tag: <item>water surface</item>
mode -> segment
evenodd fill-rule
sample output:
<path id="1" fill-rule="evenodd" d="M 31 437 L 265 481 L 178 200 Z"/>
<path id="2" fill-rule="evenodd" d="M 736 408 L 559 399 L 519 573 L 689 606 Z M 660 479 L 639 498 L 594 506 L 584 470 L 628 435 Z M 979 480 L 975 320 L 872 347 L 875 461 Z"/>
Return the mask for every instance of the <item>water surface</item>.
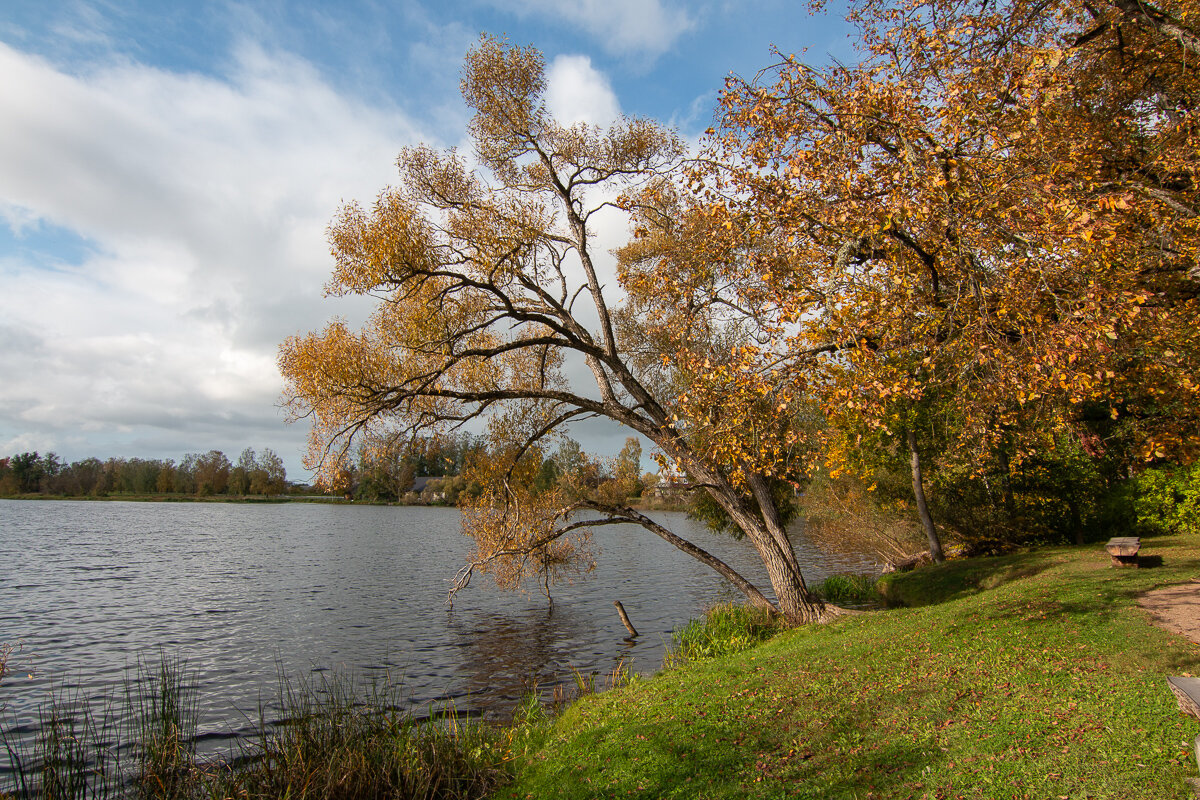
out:
<path id="1" fill-rule="evenodd" d="M 415 708 L 451 698 L 459 709 L 503 717 L 534 684 L 545 690 L 577 671 L 609 673 L 621 662 L 641 674 L 658 670 L 672 631 L 716 601 L 739 597 L 720 576 L 637 526 L 616 526 L 597 529 L 598 569 L 554 590 L 552 606 L 539 594 L 501 592 L 482 574 L 447 607 L 446 592 L 469 547 L 454 509 L 310 504 L 153 503 L 0 501 L 0 642 L 19 643 L 12 676 L 0 684 L 0 704 L 8 720 L 29 731 L 37 708 L 55 687 L 70 687 L 94 697 L 136 672 L 139 660 L 157 662 L 160 652 L 183 658 L 195 676 L 205 740 L 236 736 L 256 716 L 259 702 L 273 694 L 279 672 L 296 677 L 329 670 L 401 680 Z M 770 588 L 752 547 L 709 532 L 681 514 L 658 513 L 657 520 L 721 557 L 765 591 Z M 797 531 L 797 550 L 809 581 L 837 572 L 870 572 L 874 565 L 858 554 L 820 553 Z M 630 642 L 612 603 L 620 599 L 641 635 Z"/>

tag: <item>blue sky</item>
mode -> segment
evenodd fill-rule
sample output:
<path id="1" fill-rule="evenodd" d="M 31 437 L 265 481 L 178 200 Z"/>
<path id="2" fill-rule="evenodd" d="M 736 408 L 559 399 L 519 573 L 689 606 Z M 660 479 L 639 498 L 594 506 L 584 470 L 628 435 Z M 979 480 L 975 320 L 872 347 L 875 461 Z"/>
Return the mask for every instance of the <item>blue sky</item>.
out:
<path id="1" fill-rule="evenodd" d="M 173 2 L 9 0 L 0 9 L 0 295 L 0 456 L 27 450 L 54 451 L 66 459 L 112 456 L 166 458 L 216 448 L 233 458 L 245 446 L 276 449 L 294 479 L 303 479 L 304 425 L 287 426 L 277 405 L 281 382 L 274 363 L 277 343 L 290 334 L 317 328 L 333 315 L 361 319 L 364 304 L 320 298 L 331 266 L 323 231 L 342 200 L 370 199 L 393 179 L 396 152 L 410 144 L 469 147 L 458 81 L 463 55 L 483 31 L 540 48 L 546 56 L 552 107 L 565 117 L 603 122 L 618 113 L 656 118 L 694 142 L 711 123 L 721 83 L 730 72 L 749 77 L 772 62 L 771 45 L 789 53 L 807 50 L 810 61 L 852 60 L 848 29 L 837 6 L 814 18 L 804 4 L 769 0 L 685 3 L 668 0 L 477 0 L 473 2 Z M 611 429 L 590 426 L 575 433 L 591 452 L 614 454 L 624 437 Z"/>

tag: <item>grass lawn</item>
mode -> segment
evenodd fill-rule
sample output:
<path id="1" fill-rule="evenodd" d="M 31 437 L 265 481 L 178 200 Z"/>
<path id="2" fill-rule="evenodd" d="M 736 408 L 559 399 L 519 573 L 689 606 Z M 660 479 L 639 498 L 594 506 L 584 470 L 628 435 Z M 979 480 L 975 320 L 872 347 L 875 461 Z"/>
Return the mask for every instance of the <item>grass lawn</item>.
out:
<path id="1" fill-rule="evenodd" d="M 1144 540 L 1142 555 L 1161 556 L 1162 566 L 1137 570 L 1112 568 L 1101 544 L 955 562 L 893 577 L 886 584 L 887 597 L 910 606 L 847 618 L 832 624 L 789 631 L 750 651 L 672 669 L 619 690 L 583 699 L 565 711 L 500 798 L 730 798 L 739 797 L 890 798 L 1191 798 L 1183 779 L 1199 774 L 1190 748 L 1200 723 L 1179 713 L 1164 677 L 1200 673 L 1200 646 L 1152 626 L 1135 601 L 1143 591 L 1200 577 L 1200 538 L 1176 536 Z"/>

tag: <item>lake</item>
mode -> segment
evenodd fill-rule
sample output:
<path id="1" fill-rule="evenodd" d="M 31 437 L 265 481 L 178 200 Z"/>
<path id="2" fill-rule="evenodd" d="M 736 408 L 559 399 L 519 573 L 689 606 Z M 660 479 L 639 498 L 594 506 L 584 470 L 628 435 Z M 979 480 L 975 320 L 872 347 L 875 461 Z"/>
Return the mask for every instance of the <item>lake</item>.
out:
<path id="1" fill-rule="evenodd" d="M 431 703 L 451 699 L 459 710 L 502 719 L 534 684 L 546 692 L 557 682 L 571 682 L 571 671 L 609 673 L 620 663 L 644 675 L 659 669 L 672 632 L 715 602 L 740 597 L 721 577 L 637 526 L 597 528 L 597 570 L 554 589 L 552 606 L 542 595 L 498 591 L 487 576 L 478 574 L 448 609 L 445 595 L 472 542 L 461 534 L 459 513 L 455 509 L 315 504 L 158 503 L 0 500 L 0 643 L 20 644 L 0 689 L 5 722 L 20 735 L 31 734 L 38 707 L 57 687 L 94 699 L 136 673 L 139 659 L 156 665 L 161 654 L 182 658 L 195 677 L 202 735 L 209 749 L 247 733 L 261 701 L 273 696 L 279 673 L 296 678 L 332 670 L 364 678 L 399 678 L 418 713 Z M 751 546 L 709 532 L 682 514 L 659 512 L 655 519 L 721 557 L 767 592 L 766 574 Z M 810 582 L 837 572 L 872 572 L 876 566 L 858 553 L 821 553 L 797 530 L 797 552 Z M 620 599 L 641 636 L 630 642 L 612 601 Z"/>

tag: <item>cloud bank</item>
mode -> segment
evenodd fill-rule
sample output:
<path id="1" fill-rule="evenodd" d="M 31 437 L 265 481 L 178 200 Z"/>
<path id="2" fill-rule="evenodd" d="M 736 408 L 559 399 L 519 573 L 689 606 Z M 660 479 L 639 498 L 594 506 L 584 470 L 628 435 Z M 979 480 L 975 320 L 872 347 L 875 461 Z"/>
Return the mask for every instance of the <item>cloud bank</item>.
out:
<path id="1" fill-rule="evenodd" d="M 28 448 L 55 449 L 70 458 L 92 455 L 177 456 L 188 450 L 268 446 L 294 454 L 305 431 L 285 428 L 275 404 L 281 384 L 274 364 L 275 345 L 288 334 L 320 326 L 332 311 L 355 316 L 355 305 L 334 306 L 319 297 L 330 266 L 323 230 L 343 198 L 370 199 L 391 177 L 396 150 L 423 138 L 413 123 L 398 111 L 370 107 L 338 94 L 303 60 L 245 45 L 237 51 L 225 79 L 168 72 L 133 63 L 113 63 L 78 75 L 0 43 L 0 151 L 0 212 L 14 244 L 0 261 L 0 455 Z M 107 438 L 115 444 L 106 453 L 78 448 Z M 69 241 L 68 248 L 46 247 L 48 241 Z"/>

